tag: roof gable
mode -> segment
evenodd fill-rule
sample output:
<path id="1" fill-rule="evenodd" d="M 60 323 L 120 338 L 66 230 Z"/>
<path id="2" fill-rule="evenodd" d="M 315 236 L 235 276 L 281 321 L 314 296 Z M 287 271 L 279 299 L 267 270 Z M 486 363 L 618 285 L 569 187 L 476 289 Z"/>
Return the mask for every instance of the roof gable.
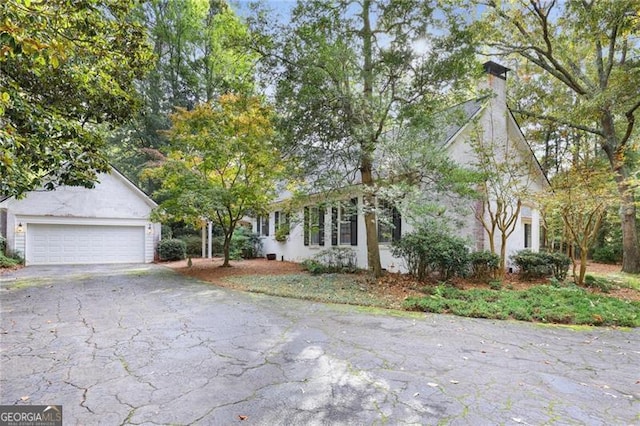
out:
<path id="1" fill-rule="evenodd" d="M 0 207 L 10 208 L 17 214 L 86 217 L 130 217 L 147 218 L 150 212 L 157 204 L 113 167 L 110 174 L 98 174 L 98 181 L 94 188 L 89 188 L 69 186 L 61 186 L 52 191 L 40 190 L 28 192 L 24 198 L 18 199 L 11 197 L 0 202 Z"/>

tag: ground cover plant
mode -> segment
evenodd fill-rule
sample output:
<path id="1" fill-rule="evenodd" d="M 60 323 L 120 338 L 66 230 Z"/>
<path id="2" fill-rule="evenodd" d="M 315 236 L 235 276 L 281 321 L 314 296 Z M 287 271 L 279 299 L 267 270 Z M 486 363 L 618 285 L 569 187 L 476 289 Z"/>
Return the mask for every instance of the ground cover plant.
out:
<path id="1" fill-rule="evenodd" d="M 220 268 L 221 259 L 194 259 L 193 267 L 188 267 L 185 261 L 168 264 L 179 272 L 226 287 L 238 290 L 324 302 L 438 313 L 445 313 L 471 317 L 498 319 L 512 319 L 526 321 L 549 323 L 640 327 L 640 279 L 632 275 L 616 273 L 616 266 L 590 265 L 591 275 L 600 284 L 589 287 L 579 287 L 567 281 L 545 278 L 535 281 L 508 274 L 504 281 L 455 278 L 448 284 L 421 281 L 404 274 L 387 274 L 378 280 L 365 273 L 331 273 L 316 275 L 305 272 L 302 265 L 290 262 L 268 261 L 261 259 L 237 261 L 232 268 Z"/>
<path id="2" fill-rule="evenodd" d="M 524 290 L 509 290 L 475 289 L 463 290 L 444 284 L 426 288 L 427 295 L 423 297 L 411 297 L 405 300 L 404 309 L 438 313 L 450 313 L 462 316 L 497 319 L 514 319 L 518 320 L 566 324 L 609 325 L 636 327 L 640 326 L 640 301 L 624 301 L 616 298 L 590 293 L 586 289 L 575 286 L 562 287 L 550 285 L 540 285 Z"/>

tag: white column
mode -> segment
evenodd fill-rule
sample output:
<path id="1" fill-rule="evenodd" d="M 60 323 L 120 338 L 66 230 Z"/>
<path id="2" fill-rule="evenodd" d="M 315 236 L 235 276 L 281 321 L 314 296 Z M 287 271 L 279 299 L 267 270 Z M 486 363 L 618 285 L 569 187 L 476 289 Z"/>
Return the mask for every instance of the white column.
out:
<path id="1" fill-rule="evenodd" d="M 210 220 L 208 223 L 208 258 L 211 259 L 212 257 L 212 223 Z"/>
<path id="2" fill-rule="evenodd" d="M 200 257 L 205 258 L 206 256 L 206 232 L 204 222 L 201 227 L 201 231 L 202 249 L 202 256 Z"/>

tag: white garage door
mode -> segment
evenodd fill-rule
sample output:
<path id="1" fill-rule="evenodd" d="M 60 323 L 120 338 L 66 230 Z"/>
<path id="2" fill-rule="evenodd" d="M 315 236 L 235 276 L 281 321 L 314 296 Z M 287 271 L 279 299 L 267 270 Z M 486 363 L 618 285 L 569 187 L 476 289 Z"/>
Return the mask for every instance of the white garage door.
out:
<path id="1" fill-rule="evenodd" d="M 26 263 L 31 265 L 40 264 L 86 264 L 109 263 L 144 263 L 144 226 L 104 226 L 82 225 L 40 224 L 28 224 L 27 230 Z"/>

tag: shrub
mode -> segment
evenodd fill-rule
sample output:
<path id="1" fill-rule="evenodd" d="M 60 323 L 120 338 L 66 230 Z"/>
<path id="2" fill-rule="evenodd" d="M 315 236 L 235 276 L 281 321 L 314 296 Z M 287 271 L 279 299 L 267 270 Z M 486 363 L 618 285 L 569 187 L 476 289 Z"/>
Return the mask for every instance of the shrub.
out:
<path id="1" fill-rule="evenodd" d="M 4 254 L 5 253 L 6 245 L 6 240 L 1 234 L 0 237 L 0 254 Z"/>
<path id="2" fill-rule="evenodd" d="M 522 250 L 510 256 L 510 259 L 518 266 L 521 276 L 527 279 L 545 277 L 553 277 L 561 281 L 565 280 L 571 262 L 570 258 L 562 253 L 556 252 L 533 252 L 529 250 Z"/>
<path id="3" fill-rule="evenodd" d="M 186 247 L 186 255 L 189 257 L 201 257 L 202 253 L 202 237 L 193 235 L 184 235 L 177 239 L 181 240 L 185 243 Z"/>
<path id="4" fill-rule="evenodd" d="M 18 260 L 8 257 L 6 257 L 1 251 L 0 254 L 0 268 L 9 268 L 18 265 L 20 262 Z"/>
<path id="5" fill-rule="evenodd" d="M 489 251 L 483 251 L 473 252 L 469 254 L 469 258 L 471 274 L 474 278 L 481 279 L 486 279 L 495 277 L 495 276 L 500 264 L 500 256 Z"/>
<path id="6" fill-rule="evenodd" d="M 158 247 L 158 252 L 160 260 L 166 261 L 177 260 L 183 260 L 186 256 L 186 245 L 184 241 L 177 239 L 164 239 L 159 242 Z"/>
<path id="7" fill-rule="evenodd" d="M 563 253 L 559 252 L 543 252 L 543 254 L 547 260 L 551 268 L 551 272 L 552 276 L 561 281 L 563 281 L 566 279 L 568 270 L 571 263 L 571 259 Z"/>
<path id="8" fill-rule="evenodd" d="M 622 254 L 620 249 L 610 245 L 594 248 L 592 255 L 592 259 L 597 262 L 610 264 L 614 264 L 618 263 L 622 261 Z"/>
<path id="9" fill-rule="evenodd" d="M 237 259 L 242 258 L 249 259 L 257 257 L 259 252 L 261 251 L 261 241 L 260 236 L 249 229 L 242 226 L 235 229 L 231 240 L 230 255 L 231 259 Z"/>
<path id="10" fill-rule="evenodd" d="M 402 239 L 393 243 L 392 252 L 394 256 L 403 258 L 410 274 L 423 282 L 432 272 L 438 272 L 441 279 L 447 280 L 456 275 L 464 275 L 468 269 L 469 257 L 469 251 L 463 239 L 450 235 L 443 230 L 439 230 L 434 227 L 426 227 L 413 232 L 403 235 Z"/>
<path id="11" fill-rule="evenodd" d="M 332 272 L 327 267 L 316 260 L 312 259 L 305 259 L 301 264 L 303 268 L 313 275 L 317 275 Z"/>
<path id="12" fill-rule="evenodd" d="M 353 273 L 357 271 L 356 253 L 351 247 L 333 247 L 332 248 L 324 250 L 315 255 L 312 259 L 308 259 L 302 262 L 302 267 L 312 274 L 333 273 Z"/>
<path id="13" fill-rule="evenodd" d="M 587 274 L 584 279 L 584 284 L 588 287 L 597 289 L 604 293 L 609 293 L 614 287 L 610 281 L 604 278 L 598 277 L 591 275 Z"/>

